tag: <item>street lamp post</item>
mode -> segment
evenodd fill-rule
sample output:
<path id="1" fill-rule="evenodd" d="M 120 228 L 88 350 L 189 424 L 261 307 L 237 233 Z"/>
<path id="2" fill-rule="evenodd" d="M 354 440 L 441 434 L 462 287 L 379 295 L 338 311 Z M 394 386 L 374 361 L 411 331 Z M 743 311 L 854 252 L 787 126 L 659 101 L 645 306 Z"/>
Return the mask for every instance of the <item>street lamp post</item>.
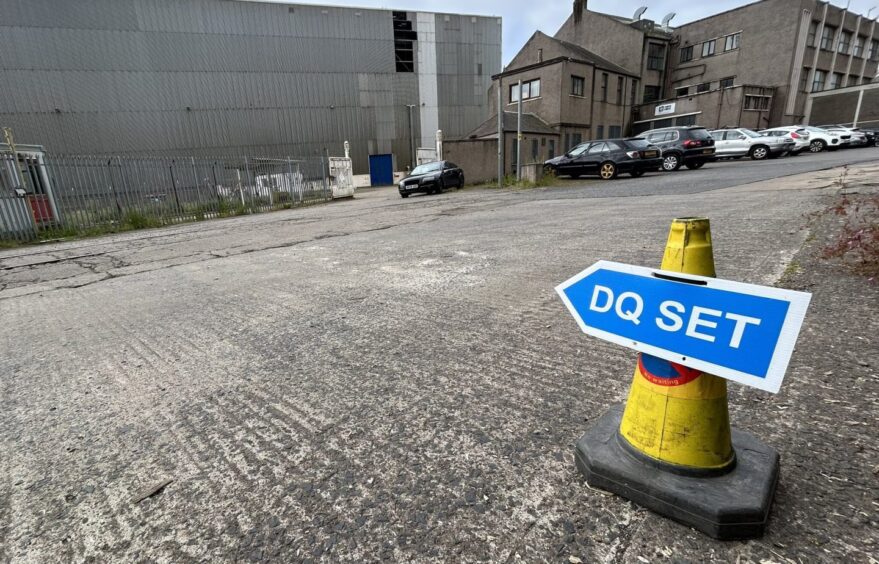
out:
<path id="1" fill-rule="evenodd" d="M 410 170 L 415 168 L 417 166 L 416 159 L 416 152 L 413 134 L 413 127 L 412 112 L 416 105 L 412 104 L 407 104 L 408 114 L 409 137 L 410 159 Z"/>

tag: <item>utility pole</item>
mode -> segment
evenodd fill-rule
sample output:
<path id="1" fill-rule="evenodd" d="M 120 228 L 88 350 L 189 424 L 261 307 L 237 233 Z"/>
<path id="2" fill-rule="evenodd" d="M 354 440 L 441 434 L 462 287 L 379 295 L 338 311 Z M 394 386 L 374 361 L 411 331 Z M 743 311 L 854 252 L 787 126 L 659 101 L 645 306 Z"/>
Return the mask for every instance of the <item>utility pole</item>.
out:
<path id="1" fill-rule="evenodd" d="M 522 101 L 522 80 L 518 80 L 518 95 L 517 118 L 516 161 L 517 165 L 516 169 L 517 181 L 521 181 L 521 153 L 522 131 L 522 112 L 523 108 Z"/>
<path id="2" fill-rule="evenodd" d="M 497 129 L 498 175 L 498 187 L 503 189 L 504 167 L 505 139 L 503 123 L 504 122 L 502 77 L 498 77 L 497 107 Z"/>
<path id="3" fill-rule="evenodd" d="M 417 158 L 413 132 L 413 120 L 412 113 L 416 105 L 412 104 L 407 104 L 408 114 L 409 137 L 410 155 L 410 170 L 415 168 L 417 165 Z"/>

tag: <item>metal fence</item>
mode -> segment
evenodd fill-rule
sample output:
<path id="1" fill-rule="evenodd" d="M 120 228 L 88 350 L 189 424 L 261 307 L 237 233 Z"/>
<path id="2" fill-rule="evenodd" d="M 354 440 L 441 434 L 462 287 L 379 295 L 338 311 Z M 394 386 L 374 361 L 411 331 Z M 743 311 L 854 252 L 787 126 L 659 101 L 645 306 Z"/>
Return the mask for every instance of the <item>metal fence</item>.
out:
<path id="1" fill-rule="evenodd" d="M 0 153 L 0 239 L 21 241 L 164 225 L 182 222 L 275 210 L 331 200 L 332 196 L 327 160 L 323 158 L 183 158 L 96 156 L 68 156 L 19 151 Z"/>

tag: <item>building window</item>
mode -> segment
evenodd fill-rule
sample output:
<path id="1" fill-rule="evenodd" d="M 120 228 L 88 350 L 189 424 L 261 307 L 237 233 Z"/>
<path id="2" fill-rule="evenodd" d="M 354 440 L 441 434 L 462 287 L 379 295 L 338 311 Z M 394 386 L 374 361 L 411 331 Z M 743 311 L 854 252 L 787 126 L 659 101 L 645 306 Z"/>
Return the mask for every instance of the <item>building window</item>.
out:
<path id="1" fill-rule="evenodd" d="M 707 83 L 702 83 L 698 85 L 697 84 L 696 91 L 697 93 L 701 93 L 706 92 L 710 90 L 710 83 L 705 82 Z"/>
<path id="2" fill-rule="evenodd" d="M 659 86 L 647 85 L 644 88 L 643 102 L 648 103 L 656 101 L 660 99 L 660 95 L 661 91 Z"/>
<path id="3" fill-rule="evenodd" d="M 609 77 L 607 73 L 602 73 L 601 80 L 601 94 L 600 101 L 607 102 L 608 98 L 607 96 L 608 92 L 608 83 Z"/>
<path id="4" fill-rule="evenodd" d="M 604 139 L 604 125 L 600 125 L 596 127 L 596 139 Z"/>
<path id="5" fill-rule="evenodd" d="M 711 40 L 703 43 L 702 48 L 702 57 L 708 57 L 714 55 L 716 50 L 716 40 Z"/>
<path id="6" fill-rule="evenodd" d="M 734 85 L 734 77 L 729 77 L 721 80 L 719 85 L 720 89 L 724 89 L 733 87 Z"/>
<path id="7" fill-rule="evenodd" d="M 571 76 L 571 94 L 575 96 L 582 97 L 584 94 L 585 78 L 576 76 Z"/>
<path id="8" fill-rule="evenodd" d="M 849 54 L 851 46 L 852 33 L 845 31 L 840 32 L 840 37 L 838 45 L 838 52 L 844 54 Z"/>
<path id="9" fill-rule="evenodd" d="M 624 79 L 620 75 L 617 79 L 617 86 L 616 105 L 623 105 L 624 85 Z"/>
<path id="10" fill-rule="evenodd" d="M 737 34 L 730 35 L 725 38 L 725 42 L 724 51 L 728 51 L 738 49 L 741 37 L 741 33 L 735 33 Z"/>
<path id="11" fill-rule="evenodd" d="M 853 55 L 857 57 L 863 57 L 864 47 L 867 39 L 863 36 L 858 36 L 856 37 L 853 51 Z"/>
<path id="12" fill-rule="evenodd" d="M 648 62 L 647 66 L 648 70 L 664 70 L 664 59 L 665 49 L 664 45 L 656 43 L 649 43 L 648 48 Z"/>
<path id="13" fill-rule="evenodd" d="M 871 42 L 869 54 L 869 59 L 872 60 L 876 59 L 879 54 L 879 40 L 872 40 Z"/>
<path id="14" fill-rule="evenodd" d="M 808 67 L 804 67 L 801 76 L 799 89 L 804 92 L 808 91 L 808 84 L 809 76 L 812 69 Z"/>
<path id="15" fill-rule="evenodd" d="M 815 70 L 812 85 L 812 92 L 819 92 L 824 90 L 826 79 L 826 71 L 819 70 Z"/>
<path id="16" fill-rule="evenodd" d="M 693 45 L 686 47 L 680 49 L 680 62 L 682 63 L 687 62 L 693 60 Z"/>
<path id="17" fill-rule="evenodd" d="M 807 38 L 807 46 L 812 47 L 816 46 L 817 31 L 819 24 L 819 22 L 813 20 L 810 25 Z"/>
<path id="18" fill-rule="evenodd" d="M 538 158 L 539 152 L 539 143 L 538 139 L 533 139 L 532 142 L 532 162 L 536 162 Z"/>
<path id="19" fill-rule="evenodd" d="M 540 96 L 540 79 L 528 81 L 523 81 L 522 86 L 522 101 L 527 100 L 532 98 L 536 98 Z M 512 104 L 519 101 L 519 84 L 514 84 L 510 86 L 510 100 Z"/>
<path id="20" fill-rule="evenodd" d="M 855 86 L 859 84 L 860 80 L 860 78 L 856 75 L 849 75 L 848 79 L 847 86 Z"/>
<path id="21" fill-rule="evenodd" d="M 632 81 L 631 100 L 631 105 L 633 106 L 635 105 L 637 101 L 638 81 L 637 79 L 633 79 Z"/>
<path id="22" fill-rule="evenodd" d="M 551 159 L 555 157 L 555 141 L 554 139 L 550 139 L 548 143 L 548 159 Z"/>
<path id="23" fill-rule="evenodd" d="M 833 50 L 833 42 L 835 34 L 836 28 L 829 26 L 825 26 L 823 30 L 820 47 L 824 50 Z"/>
<path id="24" fill-rule="evenodd" d="M 580 133 L 573 133 L 575 134 L 571 134 L 571 145 L 570 149 L 582 143 L 582 134 Z"/>
<path id="25" fill-rule="evenodd" d="M 768 110 L 769 106 L 769 97 L 761 96 L 755 96 L 745 95 L 744 110 Z"/>
<path id="26" fill-rule="evenodd" d="M 675 90 L 675 96 L 678 97 L 685 97 L 689 95 L 689 87 L 680 87 Z"/>
<path id="27" fill-rule="evenodd" d="M 831 78 L 830 89 L 835 89 L 839 88 L 843 86 L 843 74 L 839 73 L 833 73 Z"/>
<path id="28" fill-rule="evenodd" d="M 697 115 L 693 114 L 695 115 L 683 116 L 679 117 L 675 119 L 675 126 L 689 126 L 696 125 L 696 121 Z"/>
<path id="29" fill-rule="evenodd" d="M 609 138 L 612 139 L 616 139 L 621 137 L 622 136 L 621 131 L 621 126 L 609 126 Z"/>

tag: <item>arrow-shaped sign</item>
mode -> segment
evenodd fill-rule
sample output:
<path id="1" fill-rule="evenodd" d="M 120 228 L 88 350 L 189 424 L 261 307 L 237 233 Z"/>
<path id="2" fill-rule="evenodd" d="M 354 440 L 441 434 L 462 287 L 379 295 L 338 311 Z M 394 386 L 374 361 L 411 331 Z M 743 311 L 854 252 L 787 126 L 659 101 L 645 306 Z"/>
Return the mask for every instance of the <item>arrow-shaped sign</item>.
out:
<path id="1" fill-rule="evenodd" d="M 734 381 L 775 393 L 779 390 L 811 297 L 808 293 L 659 270 L 605 261 L 599 262 L 555 288 L 584 333 L 630 348 Z"/>

